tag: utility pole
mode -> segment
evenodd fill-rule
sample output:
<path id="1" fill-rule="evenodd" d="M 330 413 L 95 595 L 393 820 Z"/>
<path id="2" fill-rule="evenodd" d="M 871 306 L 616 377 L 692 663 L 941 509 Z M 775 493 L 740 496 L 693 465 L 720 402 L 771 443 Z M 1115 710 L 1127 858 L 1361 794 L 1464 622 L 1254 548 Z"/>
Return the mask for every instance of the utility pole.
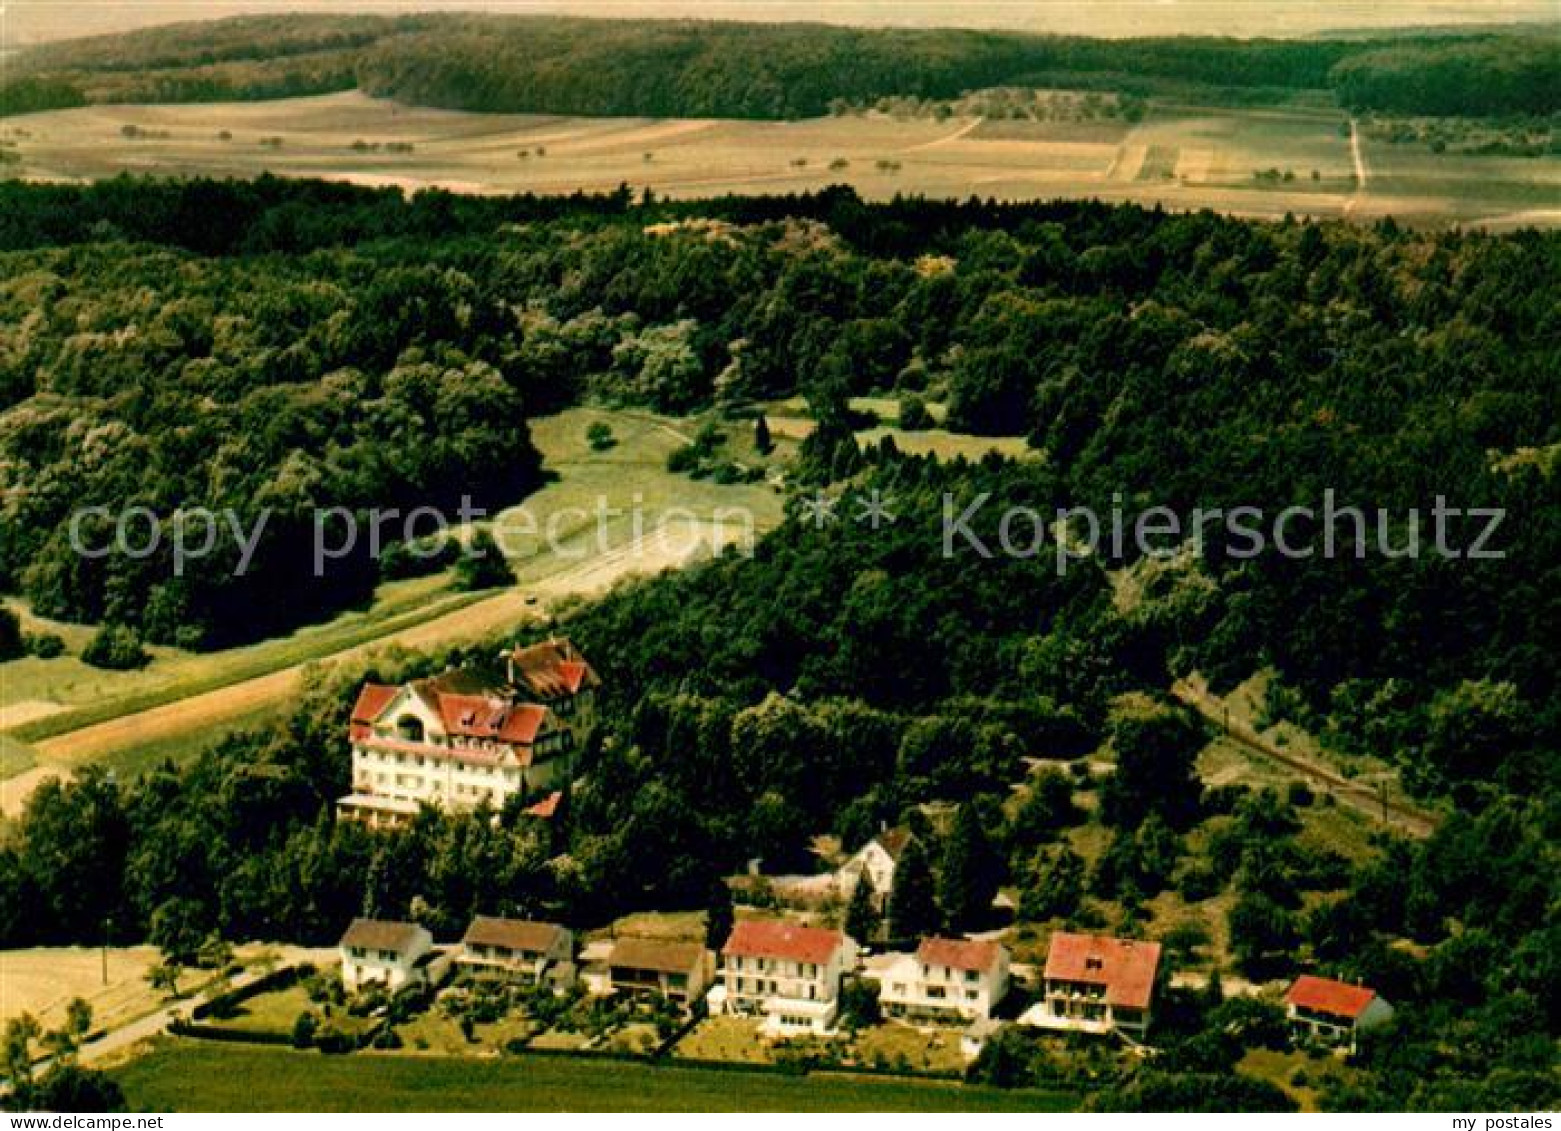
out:
<path id="1" fill-rule="evenodd" d="M 101 981 L 104 986 L 108 986 L 108 949 L 112 923 L 111 918 L 105 917 L 103 924 L 103 935 L 101 951 Z"/>

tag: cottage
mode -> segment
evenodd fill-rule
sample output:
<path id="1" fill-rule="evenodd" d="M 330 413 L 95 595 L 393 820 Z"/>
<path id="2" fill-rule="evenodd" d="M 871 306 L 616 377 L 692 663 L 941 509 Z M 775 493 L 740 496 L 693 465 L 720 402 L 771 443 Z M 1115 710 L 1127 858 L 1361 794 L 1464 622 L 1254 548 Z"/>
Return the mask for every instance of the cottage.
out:
<path id="1" fill-rule="evenodd" d="M 1351 1053 L 1357 1051 L 1359 1033 L 1389 1022 L 1394 1012 L 1390 1004 L 1369 988 L 1310 975 L 1301 975 L 1290 987 L 1285 996 L 1288 1020 L 1295 1038 L 1348 1048 Z"/>
<path id="2" fill-rule="evenodd" d="M 509 689 L 494 689 L 480 672 L 456 671 L 398 686 L 368 684 L 363 687 L 352 711 L 349 733 L 352 749 L 352 793 L 338 800 L 338 814 L 377 826 L 403 824 L 425 804 L 453 810 L 473 808 L 485 801 L 498 810 L 512 797 L 552 788 L 571 777 L 574 751 L 579 747 L 575 729 L 546 705 L 525 701 Z"/>
<path id="3" fill-rule="evenodd" d="M 502 974 L 528 984 L 547 985 L 561 990 L 573 984 L 576 975 L 573 957 L 573 934 L 568 929 L 554 924 L 478 916 L 470 924 L 463 938 L 461 952 L 455 962 L 470 971 Z"/>
<path id="4" fill-rule="evenodd" d="M 745 920 L 736 924 L 722 950 L 722 981 L 711 993 L 711 1012 L 764 1016 L 764 1030 L 773 1035 L 805 1033 L 828 1034 L 837 1018 L 840 986 L 843 975 L 856 967 L 857 943 L 841 931 L 797 925 L 778 920 Z"/>
<path id="5" fill-rule="evenodd" d="M 1043 977 L 1043 1000 L 1022 1014 L 1019 1022 L 1047 1029 L 1104 1034 L 1111 1033 L 1142 1041 L 1149 1026 L 1161 954 L 1160 943 L 1058 932 L 1052 936 Z"/>
<path id="6" fill-rule="evenodd" d="M 894 886 L 895 873 L 899 860 L 912 838 L 910 831 L 903 827 L 885 830 L 871 839 L 835 872 L 835 886 L 840 897 L 849 899 L 854 892 L 858 880 L 865 876 L 874 894 L 875 907 L 881 913 L 885 911 Z"/>
<path id="7" fill-rule="evenodd" d="M 915 954 L 894 955 L 888 964 L 880 967 L 880 1001 L 885 1012 L 894 1016 L 967 1021 L 990 1018 L 993 1009 L 1006 994 L 1009 983 L 1009 951 L 998 942 L 929 938 L 922 940 Z"/>
<path id="8" fill-rule="evenodd" d="M 709 952 L 699 943 L 626 937 L 616 940 L 606 960 L 608 990 L 619 992 L 659 994 L 681 1004 L 691 1004 L 703 995 L 710 979 Z"/>
<path id="9" fill-rule="evenodd" d="M 430 961 L 433 955 L 432 938 L 427 930 L 415 924 L 358 918 L 352 922 L 340 941 L 343 984 L 348 991 L 355 992 L 370 985 L 378 985 L 390 990 L 430 981 Z"/>

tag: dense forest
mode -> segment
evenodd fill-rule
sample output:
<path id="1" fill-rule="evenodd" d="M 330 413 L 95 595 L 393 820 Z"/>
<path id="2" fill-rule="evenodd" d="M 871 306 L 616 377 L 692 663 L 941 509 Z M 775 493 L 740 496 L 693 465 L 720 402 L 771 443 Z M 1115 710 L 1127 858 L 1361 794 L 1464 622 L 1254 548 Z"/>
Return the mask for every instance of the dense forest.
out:
<path id="1" fill-rule="evenodd" d="M 62 518 L 74 504 L 361 506 L 482 489 L 512 499 L 536 480 L 527 417 L 583 399 L 739 415 L 764 398 L 802 393 L 820 424 L 799 455 L 800 480 L 851 496 L 887 492 L 899 519 L 884 529 L 792 519 L 744 556 L 628 588 L 571 614 L 565 626 L 605 677 L 604 727 L 558 820 L 427 813 L 394 835 L 333 822 L 330 803 L 347 788 L 346 715 L 360 679 L 402 679 L 493 652 L 498 642 L 317 674 L 287 720 L 129 781 L 92 771 L 39 788 L 0 848 L 0 946 L 149 938 L 186 956 L 210 933 L 328 943 L 352 914 L 413 915 L 447 935 L 477 909 L 597 923 L 637 907 L 711 907 L 746 860 L 804 867 L 811 836 L 832 831 L 853 848 L 885 822 L 908 821 L 926 842 L 923 899 L 892 908 L 901 929 L 970 929 L 999 885 L 1015 892 L 1023 922 L 1145 932 L 1162 896 L 1224 916 L 1235 962 L 1254 978 L 1308 968 L 1368 981 L 1400 1007 L 1400 1021 L 1319 1088 L 1326 1106 L 1488 1110 L 1551 1104 L 1561 1015 L 1557 878 L 1561 517 L 1558 494 L 1561 238 L 1247 221 L 1088 204 L 863 203 L 850 193 L 672 204 L 629 197 L 473 199 L 266 180 L 248 183 L 116 181 L 90 187 L 0 187 L 0 535 L 7 585 L 50 611 L 120 621 L 146 636 L 204 645 L 252 619 L 287 572 L 296 532 L 280 529 L 265 572 L 238 583 L 216 570 L 173 580 L 161 559 L 87 569 L 60 549 Z M 945 555 L 944 501 L 988 495 L 1028 506 L 1316 506 L 1331 487 L 1345 503 L 1392 510 L 1391 543 L 1403 546 L 1410 506 L 1505 507 L 1501 559 L 1391 558 L 1346 522 L 1334 558 L 1236 557 L 1211 544 L 1158 563 L 1106 554 L 1059 572 L 1050 557 Z M 1199 670 L 1224 689 L 1262 666 L 1274 672 L 1269 704 L 1343 754 L 1383 758 L 1444 819 L 1422 842 L 1381 834 L 1357 861 L 1299 832 L 1314 796 L 1201 786 L 1193 767 L 1203 727 L 1164 698 L 1171 679 Z M 1215 989 L 1169 997 L 1153 1072 L 1105 1061 L 1094 1076 L 1101 1107 L 1195 1091 L 1252 1106 L 1283 1100 L 1231 1074 L 1244 1049 L 1276 1038 L 1274 1017 Z M 940 463 L 854 442 L 849 397 L 867 392 L 942 403 L 961 430 L 1026 434 L 1045 459 Z M 977 1066 L 998 1083 L 1046 1083 L 1065 1069 L 1028 1045 Z M 1107 847 L 1087 862 L 1066 837 L 1083 822 L 1100 827 Z M 1026 775 L 1030 755 L 1073 761 L 1081 772 Z M 1080 759 L 1105 751 L 1116 770 L 1101 783 Z M 996 544 L 997 511 L 983 511 L 972 529 Z M 367 563 L 330 600 L 368 582 Z"/>
<path id="2" fill-rule="evenodd" d="M 447 14 L 443 15 L 246 17 L 50 44 L 26 50 L 10 63 L 11 80 L 0 88 L 0 114 L 92 102 L 170 102 L 268 98 L 353 89 L 419 104 L 483 111 L 682 117 L 793 118 L 824 115 L 832 103 L 869 103 L 883 97 L 956 98 L 971 90 L 1012 85 L 1108 90 L 1138 96 L 1159 92 L 1257 100 L 1332 89 L 1348 107 L 1415 114 L 1548 114 L 1561 107 L 1561 37 L 1539 31 L 1361 39 L 1245 40 L 1189 37 L 1115 40 L 942 29 L 922 31 L 684 21 L 619 21 Z"/>

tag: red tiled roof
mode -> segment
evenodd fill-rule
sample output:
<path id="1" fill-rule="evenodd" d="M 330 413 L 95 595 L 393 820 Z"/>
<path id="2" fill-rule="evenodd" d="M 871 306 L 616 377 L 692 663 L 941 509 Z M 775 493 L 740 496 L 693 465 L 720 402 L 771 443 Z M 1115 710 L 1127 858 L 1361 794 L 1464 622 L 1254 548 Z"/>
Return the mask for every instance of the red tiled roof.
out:
<path id="1" fill-rule="evenodd" d="M 400 689 L 396 686 L 366 683 L 362 688 L 352 710 L 351 719 L 352 723 L 372 723 L 398 693 Z"/>
<path id="2" fill-rule="evenodd" d="M 562 791 L 554 791 L 538 802 L 524 810 L 524 815 L 545 819 L 552 819 L 556 813 L 562 798 Z"/>
<path id="3" fill-rule="evenodd" d="M 1051 937 L 1044 978 L 1104 986 L 1108 1004 L 1145 1010 L 1150 1005 L 1161 952 L 1160 943 L 1058 932 Z"/>
<path id="4" fill-rule="evenodd" d="M 1360 1016 L 1377 995 L 1369 988 L 1310 975 L 1299 976 L 1287 992 L 1285 1000 L 1287 1004 L 1339 1017 L 1354 1019 Z"/>
<path id="5" fill-rule="evenodd" d="M 1000 945 L 994 941 L 958 940 L 932 937 L 923 939 L 918 947 L 917 958 L 921 963 L 931 966 L 943 966 L 963 971 L 985 972 L 993 969 L 999 959 Z"/>
<path id="6" fill-rule="evenodd" d="M 454 736 L 490 739 L 527 746 L 534 742 L 548 715 L 547 708 L 534 704 L 516 704 L 491 696 L 449 693 L 435 690 L 433 694 L 446 732 Z"/>
<path id="7" fill-rule="evenodd" d="M 519 747 L 532 746 L 551 718 L 550 709 L 537 703 L 514 703 L 511 699 L 481 689 L 480 675 L 453 670 L 438 677 L 415 681 L 408 686 L 416 697 L 438 716 L 445 733 L 455 737 L 494 741 Z M 402 688 L 370 683 L 362 688 L 351 715 L 350 736 L 354 742 L 385 742 L 372 736 L 372 727 Z M 528 761 L 527 752 L 518 751 L 523 764 Z"/>
<path id="8" fill-rule="evenodd" d="M 510 657 L 514 678 L 518 684 L 544 700 L 578 694 L 583 688 L 597 686 L 600 680 L 589 664 L 567 638 L 546 641 L 524 648 L 515 648 Z"/>
<path id="9" fill-rule="evenodd" d="M 780 920 L 745 920 L 736 923 L 723 948 L 723 954 L 741 957 L 777 958 L 808 963 L 827 964 L 843 943 L 844 935 L 838 930 L 800 926 Z"/>

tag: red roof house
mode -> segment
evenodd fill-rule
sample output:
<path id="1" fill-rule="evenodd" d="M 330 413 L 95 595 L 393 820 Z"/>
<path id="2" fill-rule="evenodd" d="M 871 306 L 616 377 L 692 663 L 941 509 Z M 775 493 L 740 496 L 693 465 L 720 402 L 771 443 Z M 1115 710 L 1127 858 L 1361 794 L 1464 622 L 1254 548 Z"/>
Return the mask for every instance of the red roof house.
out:
<path id="1" fill-rule="evenodd" d="M 1336 1044 L 1347 1044 L 1353 1051 L 1358 1033 L 1384 1023 L 1393 1016 L 1392 1007 L 1371 988 L 1311 975 L 1301 975 L 1291 986 L 1284 997 L 1292 1029 L 1298 1037 Z"/>
<path id="2" fill-rule="evenodd" d="M 835 957 L 847 940 L 842 931 L 797 925 L 781 920 L 744 920 L 735 924 L 722 952 L 724 956 L 736 958 L 760 958 L 826 965 Z"/>
<path id="3" fill-rule="evenodd" d="M 1162 948 L 1157 942 L 1058 932 L 1052 936 L 1044 973 L 1044 999 L 1023 1015 L 1021 1022 L 1051 1029 L 1103 1033 L 1116 1031 L 1140 1039 L 1148 1028 Z"/>

